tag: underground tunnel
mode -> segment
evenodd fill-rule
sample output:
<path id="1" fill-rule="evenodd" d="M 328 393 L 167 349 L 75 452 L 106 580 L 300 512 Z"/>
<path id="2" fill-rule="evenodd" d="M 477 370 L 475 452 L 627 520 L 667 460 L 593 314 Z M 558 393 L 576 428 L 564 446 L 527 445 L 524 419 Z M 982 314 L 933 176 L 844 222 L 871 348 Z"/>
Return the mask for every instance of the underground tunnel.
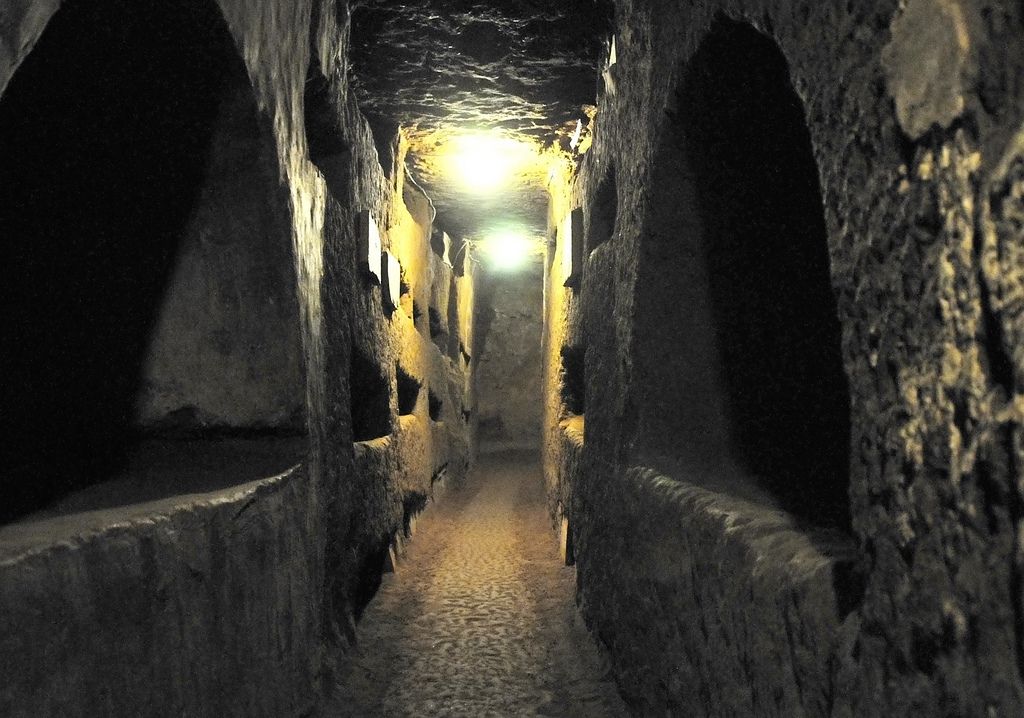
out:
<path id="1" fill-rule="evenodd" d="M 938 0 L 851 4 L 732 2 L 341 0 L 37 1 L 0 4 L 0 236 L 3 246 L 4 467 L 0 489 L 0 716 L 886 716 L 1024 715 L 1019 366 L 1024 189 L 1024 12 L 1012 1 Z"/>

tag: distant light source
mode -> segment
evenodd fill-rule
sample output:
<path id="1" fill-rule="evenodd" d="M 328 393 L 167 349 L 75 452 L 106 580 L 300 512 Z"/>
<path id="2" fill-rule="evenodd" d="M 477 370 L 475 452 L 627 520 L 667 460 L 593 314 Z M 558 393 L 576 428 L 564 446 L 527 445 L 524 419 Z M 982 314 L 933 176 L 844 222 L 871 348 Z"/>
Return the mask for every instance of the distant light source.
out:
<path id="1" fill-rule="evenodd" d="M 487 256 L 490 266 L 499 271 L 512 271 L 524 265 L 530 256 L 537 253 L 539 244 L 515 232 L 507 231 L 497 233 L 490 236 L 483 242 L 483 252 Z"/>
<path id="2" fill-rule="evenodd" d="M 457 176 L 459 181 L 467 190 L 481 194 L 491 193 L 513 182 L 516 175 L 537 163 L 538 159 L 537 147 L 531 143 L 518 140 L 496 133 L 459 135 L 452 138 L 443 152 L 450 172 Z"/>

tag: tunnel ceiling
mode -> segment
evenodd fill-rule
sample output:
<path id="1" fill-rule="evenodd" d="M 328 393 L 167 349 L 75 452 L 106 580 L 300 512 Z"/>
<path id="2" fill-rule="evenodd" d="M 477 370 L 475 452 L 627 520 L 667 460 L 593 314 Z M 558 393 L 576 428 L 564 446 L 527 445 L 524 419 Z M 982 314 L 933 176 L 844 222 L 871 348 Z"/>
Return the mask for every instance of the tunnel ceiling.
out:
<path id="1" fill-rule="evenodd" d="M 610 31 L 611 4 L 592 0 L 502 0 L 486 3 L 451 0 L 365 0 L 352 6 L 352 43 L 353 83 L 362 109 L 378 127 L 401 125 L 410 141 L 409 169 L 438 207 L 438 224 L 453 234 L 474 238 L 501 224 L 517 224 L 540 234 L 546 229 L 546 169 L 539 165 L 519 168 L 514 182 L 506 190 L 489 197 L 466 189 L 447 173 L 442 157 L 447 140 L 461 133 L 501 131 L 518 140 L 549 149 L 555 142 L 565 149 L 579 118 L 585 123 L 595 101 L 599 58 Z"/>

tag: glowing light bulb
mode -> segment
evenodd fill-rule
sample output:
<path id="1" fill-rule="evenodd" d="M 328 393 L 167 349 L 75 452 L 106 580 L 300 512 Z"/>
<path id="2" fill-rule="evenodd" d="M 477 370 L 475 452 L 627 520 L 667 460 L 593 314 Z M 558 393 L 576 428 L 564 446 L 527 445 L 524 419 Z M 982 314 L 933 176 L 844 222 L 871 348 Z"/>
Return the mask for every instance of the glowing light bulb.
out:
<path id="1" fill-rule="evenodd" d="M 512 271 L 522 266 L 532 254 L 536 253 L 536 243 L 531 241 L 520 235 L 510 232 L 505 232 L 490 236 L 484 243 L 484 250 L 492 267 L 500 271 Z"/>
<path id="2" fill-rule="evenodd" d="M 459 181 L 467 190 L 483 194 L 490 193 L 511 182 L 515 174 L 525 166 L 536 160 L 536 149 L 529 144 L 497 134 L 483 134 L 479 135 L 460 135 L 452 139 L 446 153 L 449 157 L 450 170 L 457 176 Z"/>

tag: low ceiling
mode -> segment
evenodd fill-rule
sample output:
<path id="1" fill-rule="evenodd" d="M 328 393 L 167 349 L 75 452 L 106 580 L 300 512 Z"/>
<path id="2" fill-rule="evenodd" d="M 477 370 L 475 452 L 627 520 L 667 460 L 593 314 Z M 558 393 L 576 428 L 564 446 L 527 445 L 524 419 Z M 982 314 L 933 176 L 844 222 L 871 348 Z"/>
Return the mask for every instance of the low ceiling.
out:
<path id="1" fill-rule="evenodd" d="M 579 119 L 586 125 L 596 99 L 599 61 L 610 33 L 611 9 L 608 0 L 496 0 L 486 3 L 463 0 L 358 0 L 352 4 L 353 83 L 362 109 L 379 129 L 401 125 L 410 143 L 409 168 L 438 208 L 437 223 L 452 234 L 478 240 L 499 227 L 518 228 L 538 237 L 546 231 L 546 181 L 550 160 L 559 149 L 566 151 Z M 511 179 L 492 191 L 460 181 L 452 165 L 459 162 L 452 152 L 468 145 L 471 149 L 480 136 L 501 136 Z"/>

